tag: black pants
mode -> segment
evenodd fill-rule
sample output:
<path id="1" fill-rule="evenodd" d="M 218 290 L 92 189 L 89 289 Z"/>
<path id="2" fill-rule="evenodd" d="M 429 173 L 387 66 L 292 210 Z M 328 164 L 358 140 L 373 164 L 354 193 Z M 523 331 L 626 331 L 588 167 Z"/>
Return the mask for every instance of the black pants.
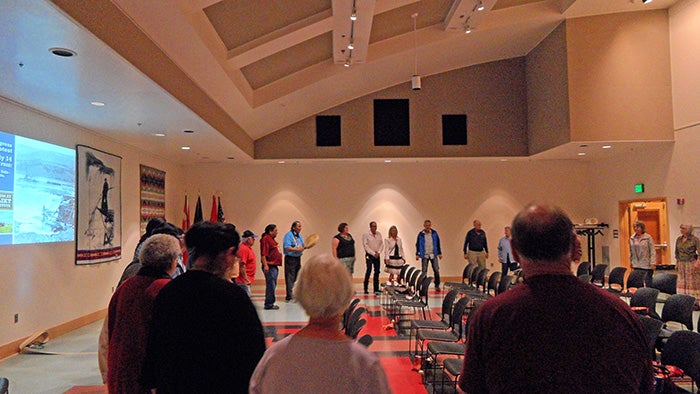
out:
<path id="1" fill-rule="evenodd" d="M 286 289 L 286 301 L 292 300 L 293 296 L 293 291 L 294 285 L 296 281 L 298 273 L 301 267 L 301 256 L 292 256 L 284 255 L 284 269 Z"/>
<path id="2" fill-rule="evenodd" d="M 366 270 L 364 280 L 364 290 L 366 294 L 368 292 L 369 278 L 373 268 L 374 268 L 373 287 L 375 293 L 379 291 L 380 259 L 379 257 L 374 257 L 373 255 L 365 254 L 366 266 Z"/>

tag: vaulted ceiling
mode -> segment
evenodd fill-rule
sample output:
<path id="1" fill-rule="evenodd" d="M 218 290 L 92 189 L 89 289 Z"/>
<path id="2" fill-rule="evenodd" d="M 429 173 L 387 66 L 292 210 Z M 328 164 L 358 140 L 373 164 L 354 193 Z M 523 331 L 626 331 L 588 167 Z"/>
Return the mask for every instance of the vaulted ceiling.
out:
<path id="1" fill-rule="evenodd" d="M 640 0 L 288 0 L 170 0 L 152 1 L 132 0 L 92 1 L 54 0 L 0 0 L 0 49 L 7 55 L 0 60 L 0 69 L 4 82 L 0 86 L 0 96 L 165 157 L 185 163 L 252 159 L 255 140 L 329 108 L 382 89 L 409 81 L 413 73 L 432 75 L 480 63 L 526 55 L 564 19 L 607 13 L 669 8 L 676 0 L 657 0 L 644 6 Z M 48 51 L 56 46 L 77 52 L 73 58 L 58 58 Z M 88 104 L 97 100 L 107 104 L 100 108 Z M 182 152 L 180 146 L 192 146 L 190 152 Z"/>

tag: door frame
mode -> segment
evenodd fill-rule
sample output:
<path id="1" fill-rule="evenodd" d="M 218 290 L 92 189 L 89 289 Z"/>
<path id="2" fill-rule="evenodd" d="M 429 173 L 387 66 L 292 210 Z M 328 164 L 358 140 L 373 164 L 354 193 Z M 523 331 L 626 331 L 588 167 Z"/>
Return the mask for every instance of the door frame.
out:
<path id="1" fill-rule="evenodd" d="M 662 264 L 673 264 L 671 256 L 668 220 L 668 205 L 666 197 L 657 197 L 655 198 L 649 198 L 619 201 L 618 205 L 619 217 L 619 222 L 620 258 L 621 266 L 629 268 L 630 264 L 629 257 L 630 253 L 629 240 L 633 231 L 631 224 L 630 214 L 632 206 L 636 204 L 661 203 L 661 207 L 659 211 L 659 240 L 655 240 L 655 247 L 661 249 Z"/>

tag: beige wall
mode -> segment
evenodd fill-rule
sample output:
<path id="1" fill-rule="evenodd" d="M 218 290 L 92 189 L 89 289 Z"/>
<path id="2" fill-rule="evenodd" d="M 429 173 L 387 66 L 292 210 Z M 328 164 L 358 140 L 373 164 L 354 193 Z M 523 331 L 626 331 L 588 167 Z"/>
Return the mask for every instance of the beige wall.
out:
<path id="1" fill-rule="evenodd" d="M 181 209 L 180 194 L 175 188 L 181 181 L 181 169 L 163 160 L 144 153 L 134 148 L 101 138 L 95 134 L 72 125 L 50 118 L 0 99 L 0 130 L 6 132 L 73 148 L 78 144 L 84 144 L 122 157 L 122 239 L 123 259 L 107 263 L 87 266 L 75 266 L 75 244 L 71 242 L 43 244 L 0 246 L 0 277 L 4 279 L 0 291 L 0 345 L 22 338 L 37 330 L 56 326 L 106 308 L 112 292 L 125 266 L 130 262 L 139 235 L 139 165 L 144 164 L 166 171 L 166 205 L 168 218 L 174 217 Z M 19 323 L 15 324 L 13 318 L 15 313 L 19 313 Z"/>
<path id="2" fill-rule="evenodd" d="M 356 252 L 360 258 L 356 264 L 355 278 L 364 275 L 363 253 L 359 243 L 362 233 L 368 230 L 368 223 L 373 220 L 378 222 L 379 231 L 386 236 L 389 225 L 396 224 L 404 242 L 405 252 L 414 259 L 416 237 L 425 219 L 431 219 L 434 229 L 440 234 L 444 258 L 441 263 L 442 275 L 460 276 L 465 263 L 461 252 L 465 234 L 472 226 L 472 221 L 477 218 L 481 220 L 487 233 L 491 255 L 488 262 L 495 264 L 497 243 L 503 231 L 523 205 L 532 200 L 552 201 L 566 209 L 574 219 L 580 221 L 593 214 L 590 207 L 594 197 L 580 190 L 586 190 L 589 164 L 574 161 L 541 162 L 521 161 L 478 161 L 465 159 L 404 163 L 340 163 L 278 164 L 239 166 L 198 166 L 190 170 L 188 189 L 200 188 L 203 196 L 221 191 L 225 197 L 222 201 L 228 219 L 242 230 L 247 229 L 260 233 L 269 222 L 280 226 L 280 241 L 293 220 L 302 220 L 303 234 L 318 233 L 321 237 L 319 245 L 307 252 L 307 256 L 322 252 L 330 253 L 331 237 L 336 235 L 339 222 L 349 223 L 351 233 L 357 241 Z M 227 174 L 225 183 L 220 174 Z"/>
<path id="3" fill-rule="evenodd" d="M 697 125 L 700 121 L 700 72 L 698 72 L 700 65 L 700 17 L 700 0 L 685 0 L 680 2 L 669 11 L 670 26 L 670 45 L 673 88 L 673 103 L 674 125 L 677 130 L 692 125 Z"/>
<path id="4" fill-rule="evenodd" d="M 668 12 L 664 10 L 644 12 L 633 12 L 574 19 L 567 21 L 566 30 L 568 62 L 571 133 L 571 141 L 618 141 L 673 140 Z"/>
<path id="5" fill-rule="evenodd" d="M 409 84 L 401 84 L 349 102 L 323 112 L 319 115 L 341 115 L 341 147 L 316 147 L 315 115 L 258 140 L 255 144 L 255 159 L 297 158 L 390 157 L 463 157 L 486 156 L 523 156 L 527 154 L 527 112 L 525 70 L 525 63 L 523 57 L 474 66 L 423 78 L 421 91 L 412 91 Z M 410 125 L 410 147 L 382 147 L 373 145 L 373 99 L 409 99 Z M 468 114 L 468 144 L 461 146 L 442 146 L 441 114 Z"/>
<path id="6" fill-rule="evenodd" d="M 568 75 L 566 39 L 566 24 L 562 23 L 544 40 L 526 56 L 527 94 L 528 118 L 528 138 L 529 154 L 533 155 L 566 143 L 570 142 L 571 138 L 569 119 Z"/>

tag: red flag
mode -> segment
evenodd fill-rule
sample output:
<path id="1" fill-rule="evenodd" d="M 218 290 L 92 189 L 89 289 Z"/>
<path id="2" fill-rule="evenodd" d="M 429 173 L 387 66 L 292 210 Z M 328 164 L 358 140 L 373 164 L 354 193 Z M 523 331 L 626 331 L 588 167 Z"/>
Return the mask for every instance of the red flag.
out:
<path id="1" fill-rule="evenodd" d="M 212 199 L 212 205 L 210 217 L 210 222 L 214 223 L 217 222 L 218 217 L 217 204 L 216 198 L 213 194 Z"/>
<path id="2" fill-rule="evenodd" d="M 218 222 L 224 223 L 223 222 L 225 221 L 225 218 L 223 210 L 221 204 L 221 200 L 219 196 L 218 198 L 218 203 L 217 218 Z"/>
<path id="3" fill-rule="evenodd" d="M 189 229 L 190 225 L 190 216 L 187 195 L 185 197 L 184 209 L 183 207 L 184 215 L 184 217 L 182 223 L 182 228 L 185 232 Z"/>

